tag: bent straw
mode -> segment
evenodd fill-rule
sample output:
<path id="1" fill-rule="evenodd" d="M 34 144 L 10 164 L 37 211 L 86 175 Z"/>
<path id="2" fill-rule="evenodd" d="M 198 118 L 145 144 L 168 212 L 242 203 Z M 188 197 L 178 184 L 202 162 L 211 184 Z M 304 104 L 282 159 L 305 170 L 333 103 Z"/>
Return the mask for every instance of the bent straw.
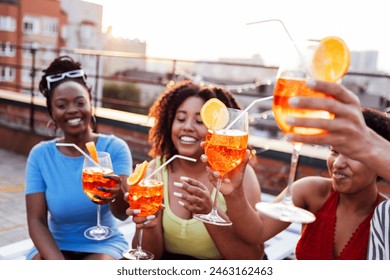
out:
<path id="1" fill-rule="evenodd" d="M 76 144 L 72 143 L 56 143 L 56 146 L 70 146 L 75 148 L 86 157 L 96 165 L 96 166 L 101 167 L 98 163 L 97 163 L 86 153 L 79 147 Z"/>
<path id="2" fill-rule="evenodd" d="M 245 114 L 254 104 L 262 102 L 273 99 L 273 96 L 269 96 L 267 97 L 266 97 L 254 100 L 254 101 L 243 110 L 242 111 L 225 129 L 229 129 Z"/>
<path id="3" fill-rule="evenodd" d="M 186 160 L 196 162 L 197 160 L 193 158 L 188 157 L 180 155 L 174 155 L 153 172 L 144 179 L 148 179 L 150 178 L 158 172 L 163 168 L 169 164 L 170 162 L 177 158 L 181 158 Z"/>
<path id="4" fill-rule="evenodd" d="M 261 23 L 272 22 L 272 21 L 279 22 L 282 26 L 284 30 L 289 38 L 289 39 L 294 46 L 300 57 L 302 61 L 304 61 L 303 56 L 298 47 L 295 41 L 286 27 L 282 20 L 278 19 L 269 19 L 265 20 L 254 22 L 247 23 L 247 25 L 257 24 Z"/>

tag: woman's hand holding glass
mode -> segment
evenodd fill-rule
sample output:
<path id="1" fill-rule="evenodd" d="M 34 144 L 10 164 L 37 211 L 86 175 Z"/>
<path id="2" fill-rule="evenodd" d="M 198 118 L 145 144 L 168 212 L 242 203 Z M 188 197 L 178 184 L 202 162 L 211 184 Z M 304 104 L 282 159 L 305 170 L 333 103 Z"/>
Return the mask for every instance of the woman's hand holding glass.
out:
<path id="1" fill-rule="evenodd" d="M 229 195 L 237 189 L 243 187 L 243 180 L 245 172 L 246 167 L 249 162 L 250 152 L 251 151 L 247 150 L 246 155 L 243 161 L 235 168 L 224 176 L 220 189 L 221 193 L 226 196 Z M 209 166 L 207 166 L 206 169 L 208 173 L 208 177 L 211 183 L 216 187 L 218 180 L 220 176 L 219 172 L 214 170 Z M 208 158 L 204 153 L 201 157 L 201 162 L 208 163 Z"/>
<path id="2" fill-rule="evenodd" d="M 114 202 L 116 200 L 117 196 L 121 194 L 122 178 L 118 175 L 114 174 L 111 174 L 107 175 L 102 176 L 107 179 L 109 179 L 117 183 L 114 185 L 113 183 L 112 187 L 103 187 L 101 186 L 97 187 L 98 190 L 104 193 L 104 195 L 100 195 L 96 194 L 94 196 L 95 199 L 102 201 L 102 205 L 103 204 L 110 202 Z"/>
<path id="3" fill-rule="evenodd" d="M 194 214 L 203 214 L 208 213 L 212 210 L 213 202 L 211 198 L 211 194 L 209 190 L 206 185 L 199 181 L 191 178 L 185 177 L 181 177 L 179 182 L 175 182 L 174 185 L 176 187 L 176 191 L 172 194 L 179 198 L 179 202 L 183 207 L 189 211 Z"/>

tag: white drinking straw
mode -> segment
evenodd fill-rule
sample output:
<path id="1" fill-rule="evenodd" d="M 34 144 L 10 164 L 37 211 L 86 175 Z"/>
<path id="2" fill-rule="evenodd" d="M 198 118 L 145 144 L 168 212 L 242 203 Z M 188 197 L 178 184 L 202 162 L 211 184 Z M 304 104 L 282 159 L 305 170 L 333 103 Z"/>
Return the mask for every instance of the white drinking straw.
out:
<path id="1" fill-rule="evenodd" d="M 254 22 L 247 23 L 247 25 L 257 24 L 261 23 L 272 22 L 272 21 L 279 22 L 282 26 L 289 39 L 293 45 L 299 56 L 303 64 L 306 68 L 306 69 L 310 69 L 307 64 L 302 53 L 301 52 L 295 41 L 286 27 L 283 21 L 279 19 L 268 19 L 266 20 L 265 20 Z"/>
<path id="2" fill-rule="evenodd" d="M 193 158 L 180 155 L 175 155 L 170 158 L 170 159 L 165 162 L 158 168 L 144 179 L 148 179 L 150 178 L 155 174 L 160 171 L 160 170 L 166 166 L 172 161 L 177 158 L 179 158 L 194 162 L 198 161 L 197 160 Z"/>
<path id="3" fill-rule="evenodd" d="M 254 100 L 254 101 L 250 104 L 243 110 L 241 112 L 226 128 L 227 129 L 229 129 L 243 116 L 254 104 L 262 102 L 273 99 L 273 96 L 269 96 L 267 97 L 266 97 Z"/>
<path id="4" fill-rule="evenodd" d="M 96 165 L 96 166 L 101 167 L 98 163 L 94 162 L 96 161 L 94 160 L 86 153 L 79 147 L 76 144 L 72 143 L 56 143 L 56 146 L 70 146 L 75 148 L 86 157 Z"/>

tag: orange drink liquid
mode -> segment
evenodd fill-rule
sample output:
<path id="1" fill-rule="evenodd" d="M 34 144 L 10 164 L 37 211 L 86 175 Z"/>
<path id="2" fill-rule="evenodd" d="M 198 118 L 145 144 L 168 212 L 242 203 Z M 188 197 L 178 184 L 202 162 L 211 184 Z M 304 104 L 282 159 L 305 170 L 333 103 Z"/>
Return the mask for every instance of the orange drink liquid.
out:
<path id="1" fill-rule="evenodd" d="M 212 168 L 220 172 L 222 176 L 232 170 L 241 163 L 245 156 L 248 140 L 248 133 L 242 131 L 236 130 L 224 130 L 216 131 L 208 130 L 206 137 L 205 144 L 205 153 Z"/>
<path id="2" fill-rule="evenodd" d="M 163 198 L 163 182 L 158 180 L 152 179 L 148 179 L 146 180 L 141 180 L 139 184 L 131 185 L 129 189 L 128 202 L 133 209 L 138 209 L 142 212 L 136 215 L 142 217 L 152 215 L 156 213 L 160 208 Z"/>
<path id="3" fill-rule="evenodd" d="M 289 106 L 288 101 L 289 98 L 295 96 L 301 96 L 316 97 L 320 98 L 325 97 L 332 98 L 324 94 L 316 91 L 314 91 L 306 86 L 306 80 L 279 78 L 275 86 L 273 102 L 273 110 L 275 119 L 279 127 L 285 134 L 290 133 L 306 135 L 318 135 L 326 133 L 324 130 L 315 128 L 293 127 L 287 124 L 285 121 L 287 117 L 312 118 L 333 119 L 334 115 L 326 111 L 318 110 L 310 110 L 293 108 Z"/>
<path id="4" fill-rule="evenodd" d="M 103 177 L 104 175 L 113 174 L 113 170 L 108 168 L 94 167 L 83 168 L 82 175 L 82 184 L 84 193 L 94 202 L 98 204 L 103 204 L 109 202 L 95 198 L 95 195 L 102 197 L 108 197 L 112 195 L 108 193 L 97 189 L 98 185 L 99 186 L 107 188 L 114 188 L 116 185 L 116 181 Z"/>

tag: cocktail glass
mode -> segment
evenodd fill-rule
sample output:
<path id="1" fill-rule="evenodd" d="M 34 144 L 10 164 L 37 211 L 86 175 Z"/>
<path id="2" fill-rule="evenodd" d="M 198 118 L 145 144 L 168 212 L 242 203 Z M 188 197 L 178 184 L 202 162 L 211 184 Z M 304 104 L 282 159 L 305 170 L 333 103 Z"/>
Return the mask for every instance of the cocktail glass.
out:
<path id="1" fill-rule="evenodd" d="M 334 116 L 327 111 L 298 109 L 289 106 L 288 101 L 290 97 L 296 96 L 327 97 L 322 93 L 314 91 L 306 86 L 307 80 L 311 78 L 311 58 L 319 42 L 307 41 L 301 44 L 297 44 L 291 49 L 291 53 L 280 67 L 278 71 L 276 84 L 274 90 L 273 111 L 276 122 L 284 134 L 291 133 L 307 135 L 319 135 L 325 132 L 320 129 L 313 128 L 295 127 L 285 122 L 288 117 L 332 119 Z M 293 148 L 287 185 L 283 199 L 279 202 L 261 202 L 256 204 L 256 209 L 261 212 L 276 219 L 288 222 L 307 223 L 313 222 L 315 218 L 314 214 L 304 209 L 295 206 L 292 199 L 292 185 L 295 179 L 296 172 L 302 143 L 292 142 Z"/>
<path id="2" fill-rule="evenodd" d="M 219 192 L 224 175 L 239 165 L 245 157 L 248 141 L 248 115 L 246 111 L 239 110 L 237 109 L 227 108 L 229 115 L 229 121 L 224 129 L 216 130 L 212 127 L 208 130 L 205 141 L 205 154 L 212 169 L 217 171 L 221 174 L 218 179 L 211 212 L 207 214 L 197 214 L 193 215 L 193 218 L 211 224 L 223 226 L 228 226 L 232 224 L 231 221 L 223 219 L 218 213 L 218 208 L 217 208 Z"/>
<path id="3" fill-rule="evenodd" d="M 113 174 L 113 169 L 110 154 L 106 152 L 98 152 L 99 163 L 98 165 L 89 157 L 85 157 L 83 166 L 82 177 L 82 182 L 83 190 L 87 197 L 93 201 L 97 206 L 97 225 L 93 227 L 87 229 L 84 233 L 85 237 L 92 240 L 103 240 L 108 238 L 112 236 L 114 232 L 110 227 L 104 226 L 101 225 L 100 210 L 102 204 L 108 203 L 108 200 L 103 200 L 98 197 L 108 197 L 112 195 L 108 193 L 100 190 L 99 191 L 98 187 L 110 188 L 114 188 L 116 186 L 116 182 L 113 180 L 108 178 L 104 178 L 105 175 Z"/>
<path id="4" fill-rule="evenodd" d="M 146 172 L 145 178 L 141 180 L 138 184 L 129 186 L 128 202 L 132 208 L 141 210 L 141 213 L 133 216 L 140 217 L 144 217 L 154 215 L 161 207 L 163 199 L 163 177 L 161 169 L 157 172 L 155 167 L 149 165 Z M 123 253 L 124 258 L 132 260 L 149 260 L 154 259 L 154 254 L 146 250 L 142 249 L 142 241 L 143 229 L 141 228 L 138 233 L 138 243 L 136 248 L 128 250 Z"/>

